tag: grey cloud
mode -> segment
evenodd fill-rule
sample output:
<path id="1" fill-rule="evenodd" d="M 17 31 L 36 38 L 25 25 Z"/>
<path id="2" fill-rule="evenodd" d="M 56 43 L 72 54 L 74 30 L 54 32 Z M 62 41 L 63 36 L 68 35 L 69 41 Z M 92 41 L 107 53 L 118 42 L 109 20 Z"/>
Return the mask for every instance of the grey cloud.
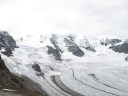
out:
<path id="1" fill-rule="evenodd" d="M 126 0 L 75 0 L 27 0 L 1 0 L 0 2 L 4 2 L 5 3 L 1 3 L 0 9 L 0 13 L 2 14 L 0 17 L 0 29 L 5 30 L 3 29 L 7 29 L 10 31 L 15 34 L 39 34 L 44 32 L 45 33 L 51 34 L 51 33 L 55 32 L 59 34 L 69 33 L 84 34 L 93 36 L 106 35 L 114 35 L 123 37 L 127 38 L 128 36 L 128 32 L 127 34 L 128 29 L 127 24 L 128 26 L 128 1 Z M 14 2 L 7 5 L 9 1 Z M 9 18 L 7 17 L 10 16 Z"/>

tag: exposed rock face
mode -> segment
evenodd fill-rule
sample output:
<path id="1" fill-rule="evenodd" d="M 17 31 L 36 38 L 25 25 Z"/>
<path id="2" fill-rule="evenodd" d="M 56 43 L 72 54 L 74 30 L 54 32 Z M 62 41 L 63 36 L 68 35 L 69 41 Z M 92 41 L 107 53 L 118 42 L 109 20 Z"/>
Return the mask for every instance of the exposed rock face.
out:
<path id="1" fill-rule="evenodd" d="M 18 94 L 22 94 L 24 96 L 47 96 L 43 94 L 46 94 L 42 89 L 39 84 L 38 84 L 27 77 L 22 75 L 19 77 L 9 72 L 9 71 L 6 66 L 4 62 L 1 58 L 0 56 L 0 85 L 4 88 L 13 89 L 11 90 L 16 90 L 20 93 Z"/>
<path id="2" fill-rule="evenodd" d="M 77 44 L 75 44 L 72 40 L 72 37 L 71 39 L 71 40 L 70 40 L 66 38 L 65 37 L 64 42 L 65 42 L 67 47 L 70 52 L 72 52 L 72 54 L 76 56 L 81 57 L 85 54 L 84 53 Z"/>
<path id="3" fill-rule="evenodd" d="M 53 56 L 54 56 L 56 60 L 62 61 L 60 53 L 58 49 L 54 49 L 54 48 L 50 46 L 46 46 L 48 49 L 48 54 L 53 54 Z"/>
<path id="4" fill-rule="evenodd" d="M 5 70 L 9 71 L 4 63 L 4 62 L 1 57 L 0 55 L 0 70 Z"/>
<path id="5" fill-rule="evenodd" d="M 88 46 L 86 47 L 82 47 L 89 51 L 96 52 L 96 51 L 92 46 Z"/>
<path id="6" fill-rule="evenodd" d="M 128 61 L 128 57 L 127 58 L 126 56 L 125 61 Z"/>
<path id="7" fill-rule="evenodd" d="M 123 44 L 117 45 L 111 47 L 109 48 L 116 52 L 128 54 L 128 42 L 124 42 Z"/>
<path id="8" fill-rule="evenodd" d="M 52 35 L 52 38 L 50 38 L 51 43 L 53 44 L 56 49 L 62 53 L 64 52 L 59 48 L 57 40 L 57 36 L 56 35 Z"/>
<path id="9" fill-rule="evenodd" d="M 87 74 L 89 75 L 95 79 L 100 80 L 94 75 L 96 74 Z"/>
<path id="10" fill-rule="evenodd" d="M 36 71 L 36 75 L 39 76 L 43 76 L 44 74 L 41 69 L 39 65 L 36 63 L 32 65 L 32 68 Z"/>
<path id="11" fill-rule="evenodd" d="M 40 66 L 38 64 L 34 64 L 33 66 L 32 64 L 32 67 L 35 71 L 40 72 L 41 72 Z"/>
<path id="12" fill-rule="evenodd" d="M 10 56 L 12 55 L 12 51 L 16 48 L 17 48 L 16 42 L 13 38 L 8 32 L 4 31 L 0 31 L 0 49 L 5 49 L 5 52 L 1 52 L 5 55 Z"/>
<path id="13" fill-rule="evenodd" d="M 87 38 L 87 37 L 84 36 L 80 41 L 80 47 L 81 47 L 89 51 L 96 52 L 95 48 L 92 46 Z"/>
<path id="14" fill-rule="evenodd" d="M 105 45 L 106 46 L 110 44 L 113 46 L 118 43 L 123 42 L 119 39 L 104 39 L 106 40 L 102 40 L 100 41 L 101 45 Z"/>

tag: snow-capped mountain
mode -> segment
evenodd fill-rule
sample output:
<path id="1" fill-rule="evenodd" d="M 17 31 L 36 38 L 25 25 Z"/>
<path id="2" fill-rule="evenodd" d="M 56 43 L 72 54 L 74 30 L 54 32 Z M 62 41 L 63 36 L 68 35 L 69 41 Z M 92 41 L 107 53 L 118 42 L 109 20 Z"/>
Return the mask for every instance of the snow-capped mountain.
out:
<path id="1" fill-rule="evenodd" d="M 128 51 L 128 45 L 127 41 L 120 40 L 119 38 L 110 38 L 112 39 L 89 37 L 70 34 L 66 35 L 59 35 L 55 34 L 49 35 L 28 35 L 24 37 L 20 37 L 15 39 L 9 34 L 6 32 L 0 32 L 0 47 L 1 51 L 0 66 L 0 76 L 5 84 L 0 83 L 2 86 L 10 89 L 19 90 L 23 89 L 24 90 L 28 90 L 36 93 L 36 96 L 128 96 L 128 69 L 127 71 L 128 65 L 126 59 Z"/>

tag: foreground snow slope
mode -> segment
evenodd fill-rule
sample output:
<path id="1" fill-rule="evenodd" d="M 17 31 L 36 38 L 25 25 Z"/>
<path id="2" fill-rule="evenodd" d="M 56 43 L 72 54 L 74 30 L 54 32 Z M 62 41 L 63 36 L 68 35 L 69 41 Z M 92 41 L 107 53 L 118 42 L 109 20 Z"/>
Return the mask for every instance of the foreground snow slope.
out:
<path id="1" fill-rule="evenodd" d="M 75 40 L 71 41 L 78 45 L 85 54 L 85 55 L 81 57 L 77 57 L 67 50 L 67 45 L 63 42 L 63 38 L 67 37 L 65 36 L 56 36 L 56 44 L 63 52 L 64 53 L 60 53 L 63 61 L 57 61 L 52 54 L 47 53 L 48 49 L 47 49 L 46 45 L 52 46 L 54 49 L 55 47 L 50 41 L 51 36 L 47 36 L 39 35 L 41 36 L 36 36 L 28 35 L 30 36 L 23 37 L 17 40 L 17 45 L 18 43 L 19 48 L 16 48 L 13 52 L 13 56 L 9 57 L 2 55 L 2 57 L 6 65 L 11 72 L 19 76 L 24 75 L 41 85 L 42 89 L 46 91 L 50 96 L 68 96 L 72 95 L 77 96 L 128 96 L 128 62 L 124 61 L 124 58 L 128 55 L 121 53 L 117 53 L 108 48 L 109 44 L 108 46 L 101 45 L 99 39 L 94 38 L 90 38 L 89 41 L 85 42 L 82 41 L 83 39 L 80 40 L 81 37 L 75 37 Z M 35 63 L 39 65 L 41 70 L 42 71 L 44 75 L 36 75 L 40 72 L 36 72 L 32 67 Z M 81 44 L 86 47 L 85 45 L 91 45 L 94 49 L 95 47 L 96 52 L 93 52 L 83 48 Z"/>

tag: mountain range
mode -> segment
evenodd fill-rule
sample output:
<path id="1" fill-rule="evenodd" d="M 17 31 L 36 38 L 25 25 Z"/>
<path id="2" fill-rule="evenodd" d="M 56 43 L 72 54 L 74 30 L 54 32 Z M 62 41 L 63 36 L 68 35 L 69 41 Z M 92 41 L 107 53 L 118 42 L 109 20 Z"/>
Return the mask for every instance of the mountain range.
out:
<path id="1" fill-rule="evenodd" d="M 55 34 L 47 35 L 27 35 L 23 37 L 13 38 L 8 32 L 4 31 L 0 31 L 0 51 L 1 55 L 0 62 L 0 77 L 1 85 L 3 89 L 16 90 L 20 94 L 24 96 L 28 96 L 28 92 L 34 95 L 29 96 L 128 96 L 128 69 L 127 71 L 128 66 L 127 62 L 128 46 L 128 40 L 123 40 L 119 38 L 115 37 L 102 37 L 100 38 L 83 36 L 79 35 L 72 34 L 62 35 Z"/>

